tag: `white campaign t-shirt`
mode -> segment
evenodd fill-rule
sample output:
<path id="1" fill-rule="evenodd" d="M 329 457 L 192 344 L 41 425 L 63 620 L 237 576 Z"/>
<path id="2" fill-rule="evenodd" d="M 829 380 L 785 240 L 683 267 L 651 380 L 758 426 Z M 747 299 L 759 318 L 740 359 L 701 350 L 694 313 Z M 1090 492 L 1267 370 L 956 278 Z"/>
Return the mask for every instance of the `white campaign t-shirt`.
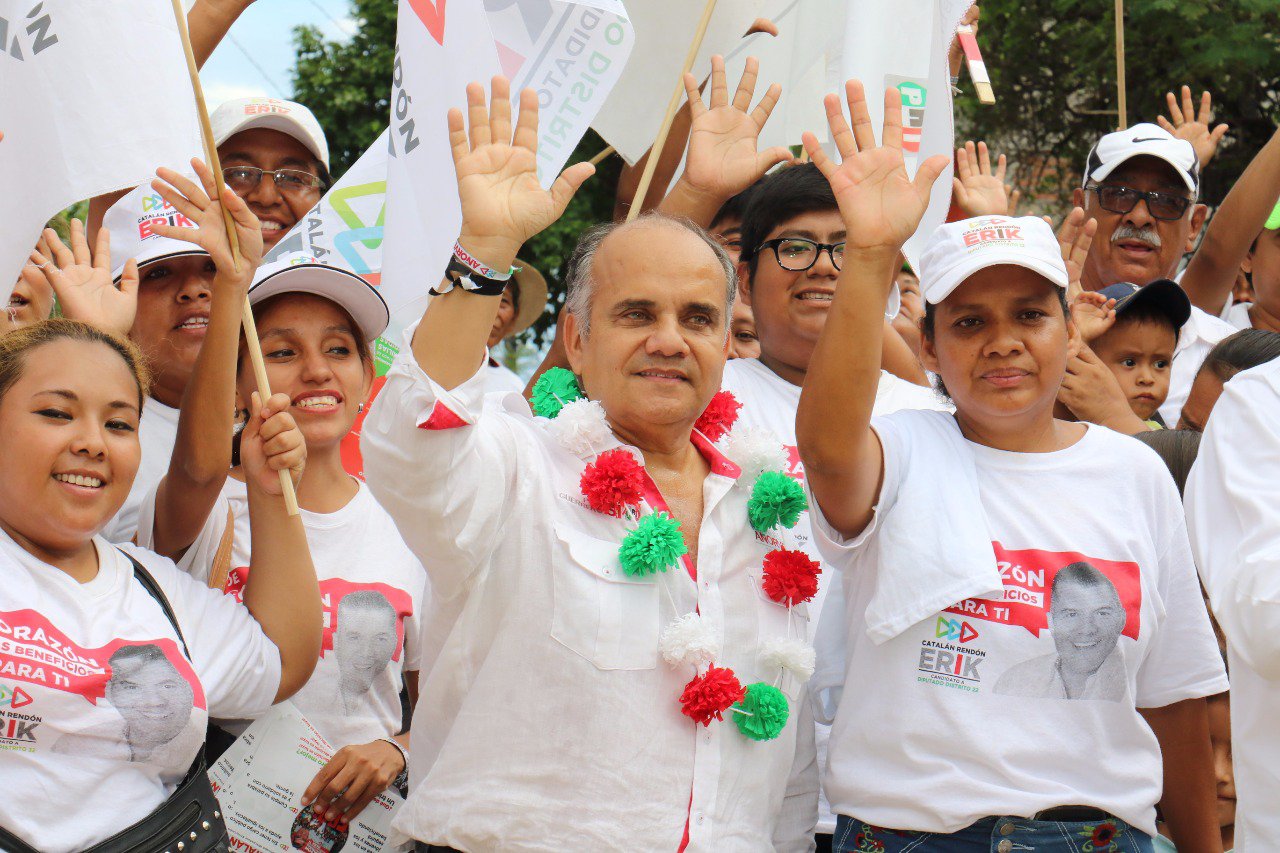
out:
<path id="1" fill-rule="evenodd" d="M 878 645 L 866 635 L 864 616 L 877 586 L 880 560 L 893 561 L 893 544 L 878 536 L 879 517 L 895 506 L 903 465 L 937 413 L 905 412 L 872 421 L 884 449 L 884 480 L 874 520 L 856 540 L 844 540 L 812 509 L 815 538 L 829 562 L 841 568 L 847 630 L 844 688 L 832 729 L 826 791 L 836 811 L 878 826 L 952 833 L 988 815 L 1029 815 L 1055 806 L 1082 805 L 1103 809 L 1150 834 L 1155 834 L 1154 806 L 1163 791 L 1159 743 L 1134 707 L 1158 707 L 1227 690 L 1226 676 L 1198 586 L 1177 491 L 1157 454 L 1130 438 L 1094 425 L 1071 447 L 1053 453 L 1013 453 L 969 443 L 1004 592 L 1000 599 L 968 599 Z"/>
<path id="2" fill-rule="evenodd" d="M 782 378 L 757 359 L 736 359 L 726 362 L 721 387 L 731 392 L 742 406 L 736 426 L 767 429 L 777 436 L 788 454 L 790 475 L 803 482 L 803 468 L 797 448 L 795 421 L 801 388 Z M 884 415 L 907 408 L 945 410 L 946 406 L 942 399 L 931 390 L 906 381 L 882 370 L 874 408 L 875 415 Z M 795 538 L 794 547 L 799 547 L 816 560 L 822 560 L 812 537 L 809 515 L 807 511 L 786 535 Z M 810 639 L 830 587 L 833 570 L 824 565 L 817 595 L 808 605 Z M 817 832 L 827 834 L 834 833 L 836 819 L 823 792 L 820 796 Z M 830 726 L 819 724 L 816 729 L 816 745 L 820 772 L 825 772 L 827 748 Z"/>
<path id="3" fill-rule="evenodd" d="M 0 721 L 0 774 L 6 794 L 0 798 L 0 825 L 47 853 L 83 850 L 144 818 L 164 801 L 185 776 L 203 743 L 208 716 L 252 716 L 268 709 L 280 685 L 279 651 L 245 609 L 195 582 L 163 557 L 128 544 L 120 546 L 140 562 L 161 587 L 180 625 L 192 658 L 185 657 L 177 634 L 158 603 L 134 577 L 132 562 L 101 537 L 95 538 L 100 564 L 97 577 L 85 584 L 38 560 L 0 531 Z"/>
<path id="4" fill-rule="evenodd" d="M 1199 368 L 1208 354 L 1217 343 L 1237 331 L 1232 325 L 1193 306 L 1190 317 L 1180 331 L 1170 372 L 1169 390 L 1165 401 L 1158 411 L 1165 424 L 1172 426 L 1177 423 Z"/>
<path id="5" fill-rule="evenodd" d="M 330 514 L 299 510 L 318 580 L 324 609 L 324 630 L 320 661 L 310 679 L 291 701 L 335 748 L 363 743 L 398 733 L 402 727 L 400 696 L 403 672 L 420 669 L 420 625 L 427 596 L 425 571 L 403 542 L 389 515 L 382 509 L 362 482 L 356 495 L 346 506 Z M 252 544 L 246 483 L 229 477 L 198 538 L 178 562 L 178 566 L 206 585 L 231 512 L 234 518 L 230 568 L 224 592 L 240 600 L 247 578 Z M 139 541 L 151 536 L 154 514 L 154 491 L 141 511 Z M 222 727 L 239 735 L 248 725 L 247 720 L 218 717 Z"/>
<path id="6" fill-rule="evenodd" d="M 168 406 L 151 397 L 145 401 L 139 423 L 138 437 L 141 447 L 141 459 L 133 485 L 123 505 L 100 535 L 111 542 L 131 542 L 138 528 L 139 507 L 167 472 L 176 442 L 178 428 L 179 410 Z"/>

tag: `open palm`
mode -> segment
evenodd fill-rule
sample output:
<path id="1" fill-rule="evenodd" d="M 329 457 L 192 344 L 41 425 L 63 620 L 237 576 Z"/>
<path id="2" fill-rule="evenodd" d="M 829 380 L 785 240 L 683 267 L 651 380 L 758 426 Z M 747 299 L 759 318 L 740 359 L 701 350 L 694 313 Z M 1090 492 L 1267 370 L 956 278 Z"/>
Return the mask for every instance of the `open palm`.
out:
<path id="1" fill-rule="evenodd" d="M 685 176 L 694 189 L 726 199 L 749 187 L 774 165 L 790 158 L 790 151 L 783 146 L 758 151 L 759 136 L 781 94 L 781 87 L 777 84 L 771 85 L 755 109 L 750 109 L 758 76 L 759 63 L 754 57 L 748 58 L 733 100 L 729 100 L 724 59 L 714 55 L 712 64 L 710 107 L 705 104 L 692 74 L 685 74 L 684 82 L 692 117 Z"/>
<path id="2" fill-rule="evenodd" d="M 846 86 L 852 126 L 846 121 L 838 97 L 829 94 L 824 101 L 832 137 L 843 160 L 838 165 L 826 155 L 813 134 L 805 133 L 803 140 L 812 160 L 829 182 L 848 230 L 847 249 L 858 250 L 891 248 L 896 251 L 914 233 L 928 205 L 932 186 L 947 164 L 947 156 L 937 155 L 920 163 L 914 180 L 907 175 L 902 150 L 901 100 L 898 91 L 886 90 L 882 146 L 876 145 L 862 84 L 852 79 Z"/>
<path id="3" fill-rule="evenodd" d="M 41 247 L 31 254 L 31 263 L 23 275 L 41 273 L 57 296 L 63 316 L 84 322 L 117 335 L 127 335 L 132 326 L 136 314 L 139 279 L 137 265 L 132 259 L 126 264 L 118 287 L 113 281 L 109 230 L 104 228 L 99 229 L 95 248 L 91 253 L 81 221 L 73 219 L 70 226 L 70 248 L 64 245 L 53 229 L 45 229 Z"/>
<path id="4" fill-rule="evenodd" d="M 588 163 L 575 164 L 564 171 L 548 191 L 540 186 L 537 173 L 538 104 L 532 89 L 521 92 L 518 123 L 512 132 L 509 84 L 503 77 L 493 79 L 491 105 L 486 109 L 484 88 L 475 82 L 467 87 L 469 128 L 464 126 L 461 111 L 451 110 L 448 117 L 450 137 L 463 218 L 460 242 L 472 250 L 479 245 L 490 249 L 481 260 L 513 258 L 522 244 L 558 219 L 582 182 L 595 171 Z"/>

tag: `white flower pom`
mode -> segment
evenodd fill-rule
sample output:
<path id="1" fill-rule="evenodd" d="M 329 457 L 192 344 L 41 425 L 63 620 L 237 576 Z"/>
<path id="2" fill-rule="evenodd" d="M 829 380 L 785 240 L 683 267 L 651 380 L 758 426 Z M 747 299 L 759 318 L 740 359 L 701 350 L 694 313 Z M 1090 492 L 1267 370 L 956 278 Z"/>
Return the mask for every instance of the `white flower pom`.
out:
<path id="1" fill-rule="evenodd" d="M 788 465 L 788 457 L 783 445 L 770 430 L 757 427 L 744 427 L 732 431 L 721 443 L 722 453 L 743 470 L 739 482 L 747 484 L 749 488 L 761 473 L 768 471 L 786 472 Z"/>
<path id="2" fill-rule="evenodd" d="M 687 663 L 700 668 L 713 662 L 719 657 L 721 648 L 719 640 L 712 629 L 706 624 L 695 611 L 676 618 L 664 630 L 660 639 L 660 651 L 665 661 L 674 667 Z"/>
<path id="3" fill-rule="evenodd" d="M 814 672 L 816 664 L 816 652 L 813 646 L 801 639 L 780 637 L 766 642 L 761 651 L 760 658 L 762 665 L 768 668 L 778 667 L 789 672 L 802 683 L 807 682 Z"/>
<path id="4" fill-rule="evenodd" d="M 557 417 L 551 421 L 549 427 L 554 433 L 558 441 L 570 452 L 581 457 L 595 455 L 606 447 L 612 436 L 603 408 L 598 401 L 583 398 L 573 401 L 564 406 Z"/>

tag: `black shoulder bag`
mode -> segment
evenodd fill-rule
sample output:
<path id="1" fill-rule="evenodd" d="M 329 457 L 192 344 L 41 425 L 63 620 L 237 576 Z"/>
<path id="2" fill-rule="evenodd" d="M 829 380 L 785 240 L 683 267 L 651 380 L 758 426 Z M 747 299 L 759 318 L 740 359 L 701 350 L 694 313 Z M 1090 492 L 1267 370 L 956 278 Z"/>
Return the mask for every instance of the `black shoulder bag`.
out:
<path id="1" fill-rule="evenodd" d="M 184 778 L 167 800 L 143 819 L 88 849 L 83 853 L 227 853 L 228 837 L 220 806 L 207 775 L 204 744 Z M 190 653 L 178 623 L 167 599 L 154 578 L 130 555 L 122 551 L 133 565 L 135 578 L 156 601 L 175 630 L 188 658 Z M 41 853 L 37 850 L 0 826 L 0 849 L 14 853 Z"/>

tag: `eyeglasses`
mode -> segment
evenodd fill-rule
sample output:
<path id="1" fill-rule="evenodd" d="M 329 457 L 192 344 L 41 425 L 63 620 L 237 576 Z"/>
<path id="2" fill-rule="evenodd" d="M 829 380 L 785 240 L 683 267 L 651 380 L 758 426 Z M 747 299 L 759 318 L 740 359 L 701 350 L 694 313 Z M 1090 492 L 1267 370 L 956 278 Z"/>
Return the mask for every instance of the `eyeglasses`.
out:
<path id="1" fill-rule="evenodd" d="M 766 249 L 772 250 L 780 267 L 788 271 L 801 272 L 810 269 L 817 261 L 823 250 L 827 251 L 835 268 L 840 271 L 842 265 L 845 242 L 830 244 L 818 243 L 809 239 L 783 237 L 765 241 L 758 246 L 757 253 Z"/>
<path id="2" fill-rule="evenodd" d="M 1095 192 L 1102 208 L 1112 213 L 1125 214 L 1133 210 L 1139 200 L 1145 200 L 1149 212 L 1154 218 L 1167 221 L 1179 220 L 1193 201 L 1185 196 L 1168 193 L 1143 191 L 1122 185 L 1094 185 L 1085 189 Z"/>
<path id="3" fill-rule="evenodd" d="M 278 191 L 286 195 L 302 195 L 324 188 L 324 182 L 321 178 L 308 172 L 293 169 L 265 170 L 250 166 L 233 166 L 222 169 L 225 183 L 239 196 L 243 196 L 257 188 L 264 175 L 270 175 Z"/>

